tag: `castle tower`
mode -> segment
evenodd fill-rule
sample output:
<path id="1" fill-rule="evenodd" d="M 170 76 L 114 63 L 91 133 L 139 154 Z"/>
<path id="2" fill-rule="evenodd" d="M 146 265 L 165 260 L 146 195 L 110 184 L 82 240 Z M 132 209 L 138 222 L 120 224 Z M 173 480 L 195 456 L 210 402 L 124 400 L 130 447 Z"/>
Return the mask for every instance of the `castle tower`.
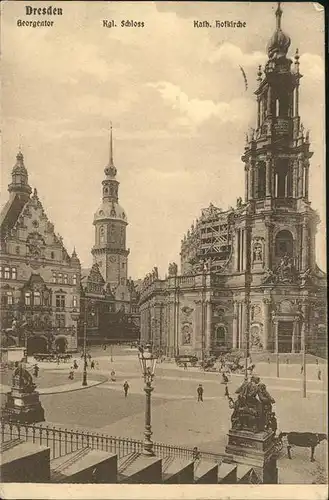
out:
<path id="1" fill-rule="evenodd" d="M 21 151 L 19 151 L 16 156 L 16 163 L 12 170 L 12 181 L 10 185 L 9 183 L 8 189 L 9 193 L 13 193 L 19 195 L 25 202 L 28 200 L 32 190 L 28 183 L 28 173 L 26 168 L 24 164 L 24 159 L 23 155 Z"/>
<path id="2" fill-rule="evenodd" d="M 305 132 L 299 116 L 299 92 L 301 75 L 299 69 L 299 55 L 297 49 L 294 62 L 286 56 L 291 42 L 289 36 L 283 32 L 281 25 L 282 11 L 279 2 L 276 12 L 276 27 L 267 47 L 268 60 L 263 73 L 260 66 L 258 73 L 258 87 L 255 92 L 257 99 L 257 124 L 251 135 L 247 140 L 242 160 L 245 165 L 245 200 L 248 204 L 254 220 L 251 238 L 251 254 L 247 257 L 253 270 L 259 271 L 263 268 L 274 269 L 284 256 L 288 256 L 298 272 L 315 268 L 315 234 L 318 221 L 316 214 L 310 207 L 308 196 L 309 188 L 309 160 L 313 154 L 310 150 L 309 133 Z M 258 233 L 265 234 L 265 238 L 258 237 Z"/>
<path id="3" fill-rule="evenodd" d="M 95 213 L 93 223 L 95 227 L 95 243 L 92 249 L 93 261 L 98 264 L 101 273 L 106 283 L 114 287 L 118 285 L 126 285 L 128 268 L 127 270 L 129 250 L 126 249 L 126 228 L 128 224 L 127 218 L 124 210 L 118 203 L 119 199 L 118 194 L 119 183 L 116 178 L 117 172 L 113 159 L 113 148 L 112 125 L 110 131 L 109 154 L 109 161 L 104 170 L 105 178 L 102 182 L 102 203 Z"/>

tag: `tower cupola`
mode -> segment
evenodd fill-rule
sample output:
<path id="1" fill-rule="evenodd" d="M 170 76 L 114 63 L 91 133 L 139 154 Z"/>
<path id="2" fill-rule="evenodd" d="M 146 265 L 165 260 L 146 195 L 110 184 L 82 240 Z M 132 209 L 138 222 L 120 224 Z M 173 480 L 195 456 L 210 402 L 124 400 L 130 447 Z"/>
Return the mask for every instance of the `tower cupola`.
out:
<path id="1" fill-rule="evenodd" d="M 16 156 L 16 162 L 12 170 L 12 181 L 10 185 L 9 183 L 8 190 L 9 192 L 20 193 L 30 195 L 32 190 L 28 183 L 28 173 L 26 168 L 24 164 L 24 158 L 22 153 L 20 149 Z"/>
<path id="2" fill-rule="evenodd" d="M 282 11 L 280 6 L 280 2 L 278 2 L 278 6 L 275 14 L 276 16 L 276 29 L 269 42 L 267 47 L 267 51 L 269 59 L 279 59 L 286 56 L 291 43 L 290 37 L 282 31 L 281 27 L 281 23 Z"/>

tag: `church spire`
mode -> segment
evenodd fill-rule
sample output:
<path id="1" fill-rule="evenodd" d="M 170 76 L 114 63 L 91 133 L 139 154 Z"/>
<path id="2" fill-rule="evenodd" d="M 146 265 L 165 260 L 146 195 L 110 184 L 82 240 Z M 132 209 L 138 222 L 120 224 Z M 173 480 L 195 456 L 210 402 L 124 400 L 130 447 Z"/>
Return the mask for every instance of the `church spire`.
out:
<path id="1" fill-rule="evenodd" d="M 110 121 L 109 138 L 109 165 L 114 166 L 113 155 L 113 140 L 112 125 L 112 121 Z"/>
<path id="2" fill-rule="evenodd" d="M 281 2 L 278 2 L 277 8 L 275 13 L 276 17 L 276 28 L 277 30 L 281 30 L 281 22 L 282 12 L 283 14 L 281 7 Z"/>
<path id="3" fill-rule="evenodd" d="M 16 156 L 16 162 L 12 170 L 12 181 L 10 185 L 9 183 L 8 190 L 10 192 L 15 192 L 21 194 L 23 193 L 29 195 L 31 194 L 32 190 L 28 183 L 28 173 L 26 168 L 24 164 L 24 159 L 23 155 L 21 151 L 21 146 L 19 145 L 18 152 Z"/>

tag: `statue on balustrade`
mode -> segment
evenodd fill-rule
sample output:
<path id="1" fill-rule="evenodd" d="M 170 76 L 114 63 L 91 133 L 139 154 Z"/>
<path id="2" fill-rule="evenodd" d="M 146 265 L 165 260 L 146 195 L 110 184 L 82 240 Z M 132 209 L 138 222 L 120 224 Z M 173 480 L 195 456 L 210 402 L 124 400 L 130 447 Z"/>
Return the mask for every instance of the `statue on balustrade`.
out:
<path id="1" fill-rule="evenodd" d="M 292 258 L 286 254 L 281 258 L 281 259 L 278 265 L 274 271 L 267 269 L 265 271 L 265 275 L 263 279 L 263 283 L 271 283 L 275 284 L 280 283 L 292 283 L 297 281 L 297 275 L 295 267 L 294 267 Z"/>
<path id="2" fill-rule="evenodd" d="M 174 262 L 172 263 L 170 263 L 168 269 L 168 275 L 171 276 L 177 276 L 178 268 L 177 264 Z"/>
<path id="3" fill-rule="evenodd" d="M 234 410 L 231 417 L 232 429 L 241 430 L 246 430 L 254 432 L 260 432 L 271 428 L 273 417 L 272 405 L 276 402 L 270 395 L 267 390 L 265 384 L 261 382 L 259 376 L 252 376 L 250 381 L 244 381 L 242 385 L 236 390 L 237 398 L 235 401 L 231 398 L 229 399 L 230 407 Z"/>

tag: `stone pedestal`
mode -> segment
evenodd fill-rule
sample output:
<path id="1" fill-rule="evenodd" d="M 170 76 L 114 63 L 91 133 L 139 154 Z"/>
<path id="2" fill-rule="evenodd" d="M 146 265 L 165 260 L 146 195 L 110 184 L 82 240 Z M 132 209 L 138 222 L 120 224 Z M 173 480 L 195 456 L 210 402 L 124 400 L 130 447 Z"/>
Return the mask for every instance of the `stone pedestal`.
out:
<path id="1" fill-rule="evenodd" d="M 11 391 L 7 393 L 5 406 L 2 410 L 2 415 L 5 420 L 8 420 L 21 423 L 35 423 L 45 421 L 44 410 L 39 399 L 39 393 L 34 390 L 30 392 L 25 392 L 24 389 L 13 387 Z"/>
<path id="2" fill-rule="evenodd" d="M 253 432 L 244 430 L 238 430 L 230 429 L 228 435 L 228 443 L 226 447 L 226 453 L 233 456 L 233 462 L 240 464 L 247 465 L 253 468 L 257 474 L 261 482 L 265 484 L 278 484 L 278 474 L 275 451 L 274 434 L 272 431 Z"/>

